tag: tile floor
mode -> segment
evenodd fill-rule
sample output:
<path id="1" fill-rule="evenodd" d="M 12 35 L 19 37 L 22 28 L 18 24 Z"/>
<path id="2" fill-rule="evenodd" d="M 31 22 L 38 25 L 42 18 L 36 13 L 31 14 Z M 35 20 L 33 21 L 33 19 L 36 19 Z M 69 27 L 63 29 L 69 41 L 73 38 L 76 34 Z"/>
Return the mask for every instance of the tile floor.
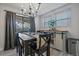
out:
<path id="1" fill-rule="evenodd" d="M 11 49 L 13 50 L 2 51 L 0 52 L 0 56 L 18 56 L 18 53 L 16 53 L 16 49 Z M 52 56 L 72 56 L 69 54 L 63 54 L 63 53 L 58 51 L 54 49 L 50 49 L 51 53 L 49 54 Z M 36 56 L 37 56 L 37 55 L 36 54 Z"/>

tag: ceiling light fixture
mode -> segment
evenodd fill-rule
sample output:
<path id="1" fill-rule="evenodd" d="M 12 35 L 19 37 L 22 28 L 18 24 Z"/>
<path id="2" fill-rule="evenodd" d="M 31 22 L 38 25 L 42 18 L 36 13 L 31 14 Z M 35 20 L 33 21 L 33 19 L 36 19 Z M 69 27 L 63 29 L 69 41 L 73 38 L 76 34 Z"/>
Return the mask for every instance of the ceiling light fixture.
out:
<path id="1" fill-rule="evenodd" d="M 40 8 L 40 4 L 42 3 L 29 3 L 29 7 L 28 10 L 29 8 L 28 12 L 27 9 L 22 8 L 21 11 L 22 15 L 29 16 L 33 16 L 33 17 L 37 16 L 37 14 Z"/>

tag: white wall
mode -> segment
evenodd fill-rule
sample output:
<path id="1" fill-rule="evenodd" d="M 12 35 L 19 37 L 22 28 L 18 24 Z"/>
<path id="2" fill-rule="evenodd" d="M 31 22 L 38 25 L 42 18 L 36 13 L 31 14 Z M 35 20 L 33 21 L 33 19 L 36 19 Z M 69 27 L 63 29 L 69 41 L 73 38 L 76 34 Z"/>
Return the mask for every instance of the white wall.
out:
<path id="1" fill-rule="evenodd" d="M 73 4 L 71 5 L 72 11 L 72 20 L 71 18 L 72 22 L 71 20 L 70 32 L 73 34 L 71 36 L 79 39 L 79 4 Z"/>
<path id="2" fill-rule="evenodd" d="M 4 42 L 5 38 L 5 11 L 3 10 L 9 10 L 10 11 L 17 12 L 19 10 L 16 10 L 13 8 L 6 6 L 4 6 L 0 5 L 0 51 L 4 49 L 4 44 L 5 40 Z"/>
<path id="3" fill-rule="evenodd" d="M 39 23 L 41 24 L 40 29 L 44 29 L 43 23 L 43 19 L 44 17 L 48 17 L 52 15 L 52 16 L 56 13 L 66 9 L 69 8 L 71 8 L 71 22 L 69 26 L 67 27 L 56 28 L 59 29 L 67 30 L 71 33 L 70 36 L 72 37 L 79 38 L 79 22 L 78 24 L 79 20 L 79 4 L 65 4 L 65 5 L 61 7 L 51 11 L 48 13 L 43 14 L 45 15 L 41 15 L 40 22 Z"/>

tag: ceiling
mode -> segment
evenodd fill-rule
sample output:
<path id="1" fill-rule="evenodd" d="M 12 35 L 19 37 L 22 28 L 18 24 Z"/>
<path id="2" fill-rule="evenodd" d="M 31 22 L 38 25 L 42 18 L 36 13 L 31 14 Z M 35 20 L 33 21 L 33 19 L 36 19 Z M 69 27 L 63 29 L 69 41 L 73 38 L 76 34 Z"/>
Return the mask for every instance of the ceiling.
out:
<path id="1" fill-rule="evenodd" d="M 49 11 L 57 8 L 64 5 L 65 4 L 67 3 L 41 3 L 40 8 L 38 14 L 39 15 L 41 15 L 47 12 L 49 12 Z M 29 11 L 28 6 L 29 8 L 29 3 L 1 3 L 0 5 L 8 6 L 16 9 L 19 11 L 23 8 L 27 10 L 28 11 Z"/>

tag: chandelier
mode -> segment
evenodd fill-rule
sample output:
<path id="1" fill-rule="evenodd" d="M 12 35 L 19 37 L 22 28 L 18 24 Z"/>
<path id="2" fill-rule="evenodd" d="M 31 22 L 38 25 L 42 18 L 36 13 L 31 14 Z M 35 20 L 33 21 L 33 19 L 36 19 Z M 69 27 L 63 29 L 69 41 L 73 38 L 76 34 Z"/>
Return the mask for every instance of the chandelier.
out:
<path id="1" fill-rule="evenodd" d="M 40 4 L 42 3 L 29 3 L 28 8 L 28 12 L 27 9 L 23 9 L 22 7 L 21 12 L 21 14 L 25 16 L 33 16 L 33 17 L 37 16 L 38 12 L 40 8 Z"/>

